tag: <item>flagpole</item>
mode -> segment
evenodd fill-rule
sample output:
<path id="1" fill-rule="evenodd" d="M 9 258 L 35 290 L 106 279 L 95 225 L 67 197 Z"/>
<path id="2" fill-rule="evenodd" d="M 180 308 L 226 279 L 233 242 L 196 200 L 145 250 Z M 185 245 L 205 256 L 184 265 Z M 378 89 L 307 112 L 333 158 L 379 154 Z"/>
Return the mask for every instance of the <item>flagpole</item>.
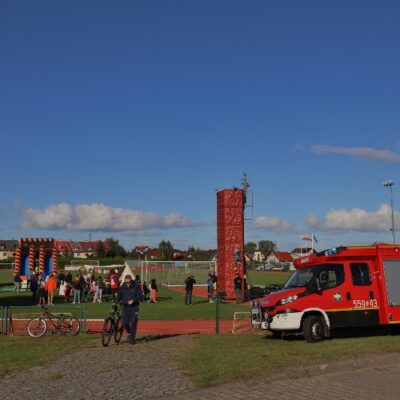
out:
<path id="1" fill-rule="evenodd" d="M 300 238 L 300 242 L 301 256 L 303 255 L 303 235 L 301 232 Z"/>

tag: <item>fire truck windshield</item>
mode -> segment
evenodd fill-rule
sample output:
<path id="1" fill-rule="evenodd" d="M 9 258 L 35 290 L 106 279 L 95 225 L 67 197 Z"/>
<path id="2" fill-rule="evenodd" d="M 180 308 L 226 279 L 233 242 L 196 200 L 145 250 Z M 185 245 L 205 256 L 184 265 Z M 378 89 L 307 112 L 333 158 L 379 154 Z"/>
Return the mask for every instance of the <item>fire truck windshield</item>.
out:
<path id="1" fill-rule="evenodd" d="M 317 265 L 309 268 L 296 270 L 290 277 L 283 287 L 283 289 L 288 289 L 302 287 L 308 287 L 315 285 L 318 290 L 322 290 L 336 287 L 344 281 L 344 268 L 342 264 L 323 264 L 321 265 Z"/>

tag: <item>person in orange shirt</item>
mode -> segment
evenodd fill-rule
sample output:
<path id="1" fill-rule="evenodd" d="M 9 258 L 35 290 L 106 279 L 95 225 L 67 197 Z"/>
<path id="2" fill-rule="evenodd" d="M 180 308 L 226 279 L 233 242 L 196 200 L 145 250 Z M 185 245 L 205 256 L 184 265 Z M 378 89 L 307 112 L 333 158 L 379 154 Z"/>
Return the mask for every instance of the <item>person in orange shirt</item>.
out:
<path id="1" fill-rule="evenodd" d="M 153 303 L 157 302 L 157 296 L 158 288 L 155 279 L 151 279 L 151 283 L 150 287 L 151 291 L 150 292 L 150 298 L 149 303 Z"/>
<path id="2" fill-rule="evenodd" d="M 46 286 L 48 293 L 48 305 L 53 305 L 54 296 L 57 289 L 57 283 L 56 274 L 54 271 L 53 274 L 49 276 L 49 278 L 46 284 Z"/>

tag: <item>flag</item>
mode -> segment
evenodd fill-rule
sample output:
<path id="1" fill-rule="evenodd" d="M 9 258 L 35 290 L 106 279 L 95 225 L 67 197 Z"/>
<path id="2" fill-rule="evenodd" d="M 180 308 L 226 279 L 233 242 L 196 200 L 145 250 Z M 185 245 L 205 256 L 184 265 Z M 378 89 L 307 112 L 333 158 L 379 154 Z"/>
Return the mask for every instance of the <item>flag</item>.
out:
<path id="1" fill-rule="evenodd" d="M 318 241 L 315 236 L 314 234 L 302 234 L 301 236 L 301 240 L 309 241 L 313 241 L 317 243 L 318 243 Z"/>
<path id="2" fill-rule="evenodd" d="M 314 240 L 313 239 L 313 235 L 307 234 L 302 234 L 301 236 L 301 240 L 310 241 Z"/>

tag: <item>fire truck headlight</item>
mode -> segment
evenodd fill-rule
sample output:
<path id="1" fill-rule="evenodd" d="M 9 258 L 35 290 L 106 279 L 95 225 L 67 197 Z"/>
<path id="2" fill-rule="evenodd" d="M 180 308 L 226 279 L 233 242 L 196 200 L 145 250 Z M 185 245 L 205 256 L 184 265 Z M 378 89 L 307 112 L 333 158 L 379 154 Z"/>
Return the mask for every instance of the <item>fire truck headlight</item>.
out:
<path id="1" fill-rule="evenodd" d="M 292 296 L 290 296 L 286 298 L 281 299 L 280 304 L 283 305 L 290 303 L 291 303 L 296 300 L 297 300 L 298 296 L 296 295 Z"/>

